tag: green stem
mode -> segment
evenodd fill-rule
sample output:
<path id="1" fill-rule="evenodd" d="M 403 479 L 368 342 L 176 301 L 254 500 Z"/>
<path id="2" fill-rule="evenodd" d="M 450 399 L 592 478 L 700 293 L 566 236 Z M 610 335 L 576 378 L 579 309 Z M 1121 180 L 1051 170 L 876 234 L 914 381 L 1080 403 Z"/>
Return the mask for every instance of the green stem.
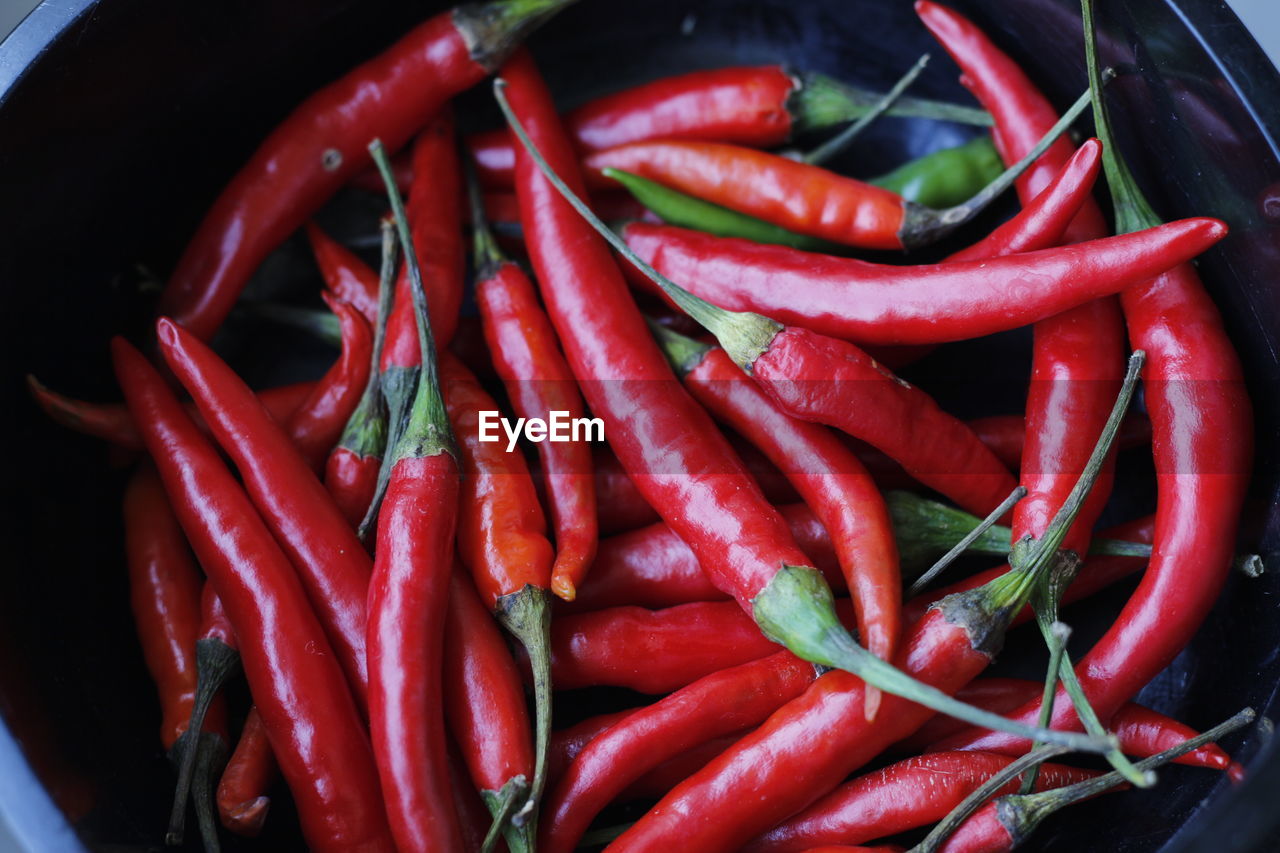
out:
<path id="1" fill-rule="evenodd" d="M 529 845 L 525 844 L 525 834 L 514 830 L 511 824 L 511 818 L 517 810 L 524 807 L 529 795 L 529 785 L 527 779 L 521 774 L 508 780 L 499 791 L 482 790 L 481 795 L 493 818 L 491 825 L 483 841 L 480 853 L 491 853 L 500 838 L 506 836 L 510 853 L 523 853 L 532 849 Z"/>
<path id="2" fill-rule="evenodd" d="M 398 445 L 407 425 L 408 417 L 419 382 L 421 370 L 419 366 L 392 366 L 381 373 L 379 381 L 387 412 L 385 450 L 374 494 L 367 512 L 358 529 L 358 537 L 365 541 L 374 529 L 386 489 L 397 458 L 394 452 Z"/>
<path id="3" fill-rule="evenodd" d="M 482 192 L 472 158 L 468 155 L 464 160 L 464 171 L 466 177 L 474 245 L 474 255 L 475 277 L 477 281 L 483 281 L 491 277 L 508 259 L 498 245 L 487 220 Z"/>
<path id="4" fill-rule="evenodd" d="M 380 224 L 382 254 L 379 283 L 379 298 L 369 376 L 358 405 L 347 421 L 338 445 L 351 451 L 361 457 L 381 457 L 385 456 L 387 437 L 387 410 L 382 391 L 380 366 L 385 340 L 386 328 L 393 301 L 396 246 L 396 238 L 393 223 L 384 219 Z"/>
<path id="5" fill-rule="evenodd" d="M 1018 179 L 1057 139 L 1083 112 L 1090 104 L 1091 89 L 1083 93 L 1059 120 L 1040 140 L 1035 147 L 977 194 L 964 203 L 940 210 L 908 202 L 900 235 L 904 248 L 915 248 L 935 242 L 974 218 Z"/>
<path id="6" fill-rule="evenodd" d="M 908 591 L 908 597 L 913 597 L 921 592 L 930 582 L 1002 517 L 1019 501 L 1027 494 L 1027 489 L 1019 484 L 1006 499 L 914 582 Z"/>
<path id="7" fill-rule="evenodd" d="M 700 342 L 690 337 L 679 333 L 656 322 L 651 318 L 646 317 L 646 323 L 667 360 L 681 380 L 697 367 L 715 347 Z"/>
<path id="8" fill-rule="evenodd" d="M 1064 656 L 1071 631 L 1068 625 L 1055 621 L 1049 628 L 1046 638 L 1050 652 L 1049 663 L 1047 667 L 1038 724 L 1042 728 L 1049 728 L 1051 724 L 1059 670 Z M 1033 792 L 1040 767 L 1036 765 L 1025 775 L 1020 791 L 1024 793 Z M 1033 748 L 1039 745 L 1033 743 Z"/>
<path id="9" fill-rule="evenodd" d="M 808 72 L 799 75 L 800 85 L 793 93 L 787 105 L 795 132 L 800 133 L 823 129 L 838 124 L 859 119 L 867 114 L 883 97 L 879 94 L 848 85 L 820 73 Z M 985 110 L 954 104 L 902 96 L 886 113 L 893 117 L 924 118 L 981 126 L 992 126 L 992 116 Z"/>
<path id="10" fill-rule="evenodd" d="M 488 2 L 470 3 L 455 7 L 452 13 L 454 27 L 465 43 L 472 60 L 492 73 L 500 66 L 517 46 L 534 31 L 562 9 L 578 0 L 492 0 Z"/>
<path id="11" fill-rule="evenodd" d="M 921 74 L 930 59 L 929 54 L 923 54 L 906 74 L 860 118 L 834 137 L 801 157 L 801 161 L 813 165 L 821 165 L 846 149 L 865 129 L 894 105 Z"/>
<path id="12" fill-rule="evenodd" d="M 320 340 L 335 346 L 341 346 L 341 330 L 339 318 L 330 312 L 303 307 L 266 302 L 246 302 L 242 308 L 246 315 L 292 327 L 303 331 Z"/>
<path id="13" fill-rule="evenodd" d="M 214 802 L 216 791 L 216 783 L 227 761 L 227 745 L 219 735 L 209 732 L 201 732 L 200 745 L 192 790 L 199 828 L 205 853 L 219 853 L 220 849 L 218 830 L 219 825 L 215 815 Z"/>
<path id="14" fill-rule="evenodd" d="M 536 810 L 545 786 L 547 751 L 550 739 L 552 711 L 552 691 L 550 637 L 551 608 L 549 592 L 545 589 L 527 585 L 517 592 L 498 598 L 496 615 L 501 624 L 521 643 L 528 653 L 533 676 L 535 707 L 535 761 L 534 776 L 526 801 L 512 819 L 516 826 L 536 826 Z"/>
<path id="15" fill-rule="evenodd" d="M 174 755 L 178 763 L 178 774 L 165 843 L 175 846 L 181 844 L 184 836 L 187 804 L 197 766 L 202 770 L 212 772 L 209 756 L 201 754 L 209 741 L 201 736 L 205 717 L 212 701 L 228 680 L 240 670 L 240 656 L 237 650 L 216 639 L 204 638 L 196 642 L 197 685 L 187 729 L 174 745 Z"/>

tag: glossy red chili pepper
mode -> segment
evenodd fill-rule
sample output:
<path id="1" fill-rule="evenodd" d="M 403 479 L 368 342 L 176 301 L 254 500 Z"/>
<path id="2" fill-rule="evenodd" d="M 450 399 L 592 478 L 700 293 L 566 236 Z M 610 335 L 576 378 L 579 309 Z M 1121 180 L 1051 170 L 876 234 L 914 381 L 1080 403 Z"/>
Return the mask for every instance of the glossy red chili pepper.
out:
<path id="1" fill-rule="evenodd" d="M 730 602 L 697 602 L 659 610 L 625 606 L 557 618 L 552 627 L 552 678 L 558 690 L 605 685 L 625 687 L 647 694 L 667 693 L 692 683 L 703 676 L 778 652 L 778 646 L 765 637 L 754 623 Z"/>
<path id="2" fill-rule="evenodd" d="M 1153 710 L 1129 701 L 1111 717 L 1108 727 L 1117 737 L 1124 754 L 1139 758 L 1150 757 L 1197 736 L 1200 732 Z M 1042 694 L 1044 683 L 1021 679 L 988 677 L 977 679 L 956 694 L 977 706 L 1000 713 L 1011 711 Z M 896 747 L 908 751 L 924 751 L 934 743 L 964 729 L 964 725 L 949 718 L 935 718 Z M 1242 771 L 1222 749 L 1212 743 L 1176 758 L 1175 763 L 1228 771 L 1234 778 Z"/>
<path id="3" fill-rule="evenodd" d="M 1089 556 L 1081 567 L 1076 578 L 1067 588 L 1062 597 L 1062 603 L 1067 604 L 1083 599 L 1108 586 L 1143 569 L 1148 561 L 1141 557 L 1117 556 Z M 944 587 L 927 591 L 904 603 L 904 624 L 909 625 L 920 619 L 934 602 L 948 595 L 974 589 L 1004 574 L 1009 569 L 1007 565 L 983 571 Z M 1148 516 L 1104 530 L 1102 536 L 1109 539 L 1119 539 L 1144 544 L 1151 544 L 1154 536 L 1155 516 Z M 1014 616 L 1011 626 L 1023 625 L 1032 618 L 1032 611 L 1028 606 Z"/>
<path id="4" fill-rule="evenodd" d="M 340 357 L 316 384 L 312 392 L 290 417 L 286 429 L 295 447 L 314 471 L 322 472 L 328 455 L 338 442 L 348 420 L 359 401 L 368 381 L 373 344 L 371 327 L 355 307 L 324 294 L 325 301 L 341 321 L 343 343 Z"/>
<path id="5" fill-rule="evenodd" d="M 138 637 L 149 674 L 155 684 L 161 707 L 161 741 L 167 751 L 174 746 L 187 728 L 196 690 L 195 644 L 200 626 L 200 599 L 202 579 L 156 471 L 150 463 L 145 463 L 132 475 L 124 499 L 125 538 L 131 605 Z"/>
<path id="6" fill-rule="evenodd" d="M 279 773 L 262 718 L 255 706 L 250 708 L 242 729 L 238 743 L 223 772 L 216 794 L 219 815 L 222 825 L 235 834 L 248 837 L 256 837 L 264 826 L 271 801 L 267 793 Z"/>
<path id="7" fill-rule="evenodd" d="M 371 326 L 376 325 L 379 299 L 379 277 L 359 256 L 329 236 L 313 222 L 307 222 L 306 231 L 312 251 L 329 293 L 342 302 L 346 302 L 360 312 Z"/>
<path id="8" fill-rule="evenodd" d="M 512 805 L 523 805 L 534 775 L 533 737 L 520 674 L 500 631 L 475 591 L 470 575 L 456 568 L 451 576 L 445 635 L 447 639 L 444 658 L 444 702 L 447 721 L 464 759 L 472 782 L 496 820 L 510 800 L 519 800 Z"/>
<path id="9" fill-rule="evenodd" d="M 856 90 L 818 74 L 790 72 L 778 65 L 704 70 L 667 77 L 598 98 L 564 115 L 564 126 L 576 151 L 586 153 L 646 139 L 673 138 L 714 140 L 764 148 L 776 147 L 787 141 L 794 131 L 815 129 L 861 117 L 880 99 L 880 95 Z M 467 140 L 486 186 L 505 187 L 513 184 L 516 159 L 510 136 L 505 128 L 469 136 Z M 889 111 L 891 115 L 929 116 L 979 124 L 986 118 L 978 111 L 963 107 L 921 101 L 908 97 L 899 99 Z"/>
<path id="10" fill-rule="evenodd" d="M 401 851 L 461 850 L 462 838 L 452 797 L 443 703 L 443 651 L 449 587 L 460 492 L 460 470 L 442 395 L 428 302 L 404 205 L 396 189 L 381 145 L 376 139 L 369 147 L 386 183 L 409 283 L 408 296 L 413 306 L 420 371 L 405 425 L 388 456 L 389 478 L 377 525 L 376 555 L 368 590 L 368 662 L 370 693 L 370 730 L 396 847 Z"/>
<path id="11" fill-rule="evenodd" d="M 1105 635 L 1075 667 L 1083 691 L 1104 721 L 1174 659 L 1194 634 L 1214 602 L 1229 571 L 1240 510 L 1252 469 L 1253 443 L 1252 409 L 1238 358 L 1226 334 L 1219 314 L 1191 264 L 1182 264 L 1121 294 L 1121 302 L 1131 341 L 1150 353 L 1144 376 L 1157 479 L 1157 509 L 1152 558 L 1137 589 Z M 1127 232 L 1159 221 L 1114 151 L 1105 162 L 1117 214 L 1117 230 Z M 1025 749 L 1017 739 L 991 738 L 975 733 L 959 739 L 996 752 Z M 1068 729 L 1079 725 L 1069 701 L 1054 707 L 1053 727 Z M 1104 143 L 1112 137 L 1100 97 L 1095 103 L 1095 119 Z M 1092 76 L 1098 76 L 1091 31 L 1086 38 Z M 1015 713 L 1022 720 L 1039 714 L 1038 701 Z"/>
<path id="12" fill-rule="evenodd" d="M 116 372 L 132 414 L 157 465 L 175 511 L 200 562 L 212 580 L 230 616 L 240 643 L 245 671 L 283 774 L 291 787 L 307 843 L 316 850 L 392 849 L 375 768 L 360 717 L 342 672 L 292 566 L 213 447 L 188 418 L 163 379 L 136 350 L 117 337 L 112 344 Z"/>
<path id="13" fill-rule="evenodd" d="M 370 559 L 352 529 L 313 472 L 279 426 L 275 424 L 244 383 L 200 339 L 163 317 L 156 325 L 161 350 L 171 370 L 191 394 L 222 449 L 228 453 L 241 475 L 246 492 L 297 570 L 361 709 L 367 708 L 368 677 L 365 658 L 365 598 L 370 572 Z"/>
<path id="14" fill-rule="evenodd" d="M 592 580 L 573 603 L 558 605 L 557 612 L 578 613 L 618 606 L 633 605 L 655 609 L 701 601 L 716 601 L 729 597 L 707 578 L 690 547 L 664 523 L 658 523 L 601 540 L 592 569 Z M 809 508 L 802 504 L 778 506 L 800 548 L 811 558 L 835 592 L 845 591 L 844 579 L 827 531 Z"/>
<path id="15" fill-rule="evenodd" d="M 944 752 L 909 758 L 845 783 L 800 813 L 745 845 L 742 853 L 797 853 L 821 844 L 856 843 L 888 837 L 932 824 L 946 817 L 965 797 L 1014 760 L 1008 757 L 978 752 Z M 1096 772 L 1052 764 L 1043 764 L 1037 777 L 1036 790 L 1055 788 L 1100 775 Z M 1016 779 L 1000 789 L 999 794 L 1015 793 L 1020 784 Z"/>
<path id="16" fill-rule="evenodd" d="M 550 853 L 568 853 L 574 849 L 593 818 L 630 784 L 665 761 L 709 739 L 758 724 L 785 703 L 801 694 L 819 674 L 813 665 L 783 650 L 760 660 L 710 674 L 647 707 L 634 712 L 594 738 L 573 761 L 547 801 L 540 830 L 539 848 Z"/>
<path id="17" fill-rule="evenodd" d="M 28 375 L 27 380 L 31 393 L 43 410 L 56 422 L 78 432 L 103 439 L 124 449 L 143 450 L 143 440 L 125 404 L 91 403 L 64 396 L 44 386 L 33 376 Z M 312 393 L 316 383 L 304 382 L 256 392 L 259 400 L 277 423 L 285 423 L 303 401 Z M 194 404 L 186 403 L 184 407 L 188 416 L 194 419 L 201 430 L 208 431 Z"/>
<path id="18" fill-rule="evenodd" d="M 593 413 L 605 421 L 606 438 L 647 501 L 691 547 L 712 580 L 763 623 L 772 636 L 809 656 L 832 662 L 839 655 L 862 652 L 840 631 L 825 584 L 797 547 L 777 512 L 765 501 L 707 415 L 680 386 L 646 328 L 606 244 L 562 196 L 523 147 L 517 152 L 516 183 L 529 250 L 548 312 Z M 572 147 L 531 57 L 519 51 L 505 67 L 508 103 L 554 168 L 581 193 L 582 184 Z M 811 587 L 800 595 L 777 593 L 780 584 L 804 583 Z"/>
<path id="19" fill-rule="evenodd" d="M 902 584 L 893 527 L 883 496 L 856 456 L 830 431 L 820 425 L 793 418 L 781 410 L 719 347 L 709 346 L 657 326 L 653 332 L 687 389 L 707 410 L 765 453 L 784 473 L 829 533 L 857 614 L 858 635 L 866 649 L 886 660 L 893 659 L 901 632 L 900 616 Z"/>
<path id="20" fill-rule="evenodd" d="M 883 265 L 709 235 L 668 226 L 632 222 L 623 231 L 629 247 L 662 274 L 714 304 L 726 309 L 757 311 L 777 321 L 860 343 L 889 345 L 939 343 L 977 337 L 1026 325 L 1137 284 L 1204 251 L 1225 236 L 1226 226 L 1216 219 L 1187 219 L 1134 234 L 998 258 L 914 266 Z"/>
<path id="21" fill-rule="evenodd" d="M 366 148 L 369 138 L 381 138 L 391 149 L 397 149 L 450 97 L 482 80 L 524 35 L 572 0 L 508 0 L 459 7 L 418 25 L 385 51 L 307 97 L 266 139 L 214 202 L 180 259 L 161 297 L 159 313 L 171 316 L 203 340 L 217 331 L 248 279 L 263 259 L 307 219 L 338 189 L 370 161 Z"/>
<path id="22" fill-rule="evenodd" d="M 506 259 L 493 241 L 479 203 L 477 186 L 472 179 L 470 192 L 477 271 L 475 295 L 493 362 L 517 417 L 549 421 L 551 411 L 576 420 L 585 416 L 585 406 L 572 373 L 560 349 L 551 323 L 540 305 L 532 283 L 518 265 Z M 595 555 L 598 534 L 594 480 L 591 471 L 591 444 L 586 441 L 541 441 L 537 446 L 555 533 L 556 552 L 549 586 L 561 599 L 572 601 Z"/>

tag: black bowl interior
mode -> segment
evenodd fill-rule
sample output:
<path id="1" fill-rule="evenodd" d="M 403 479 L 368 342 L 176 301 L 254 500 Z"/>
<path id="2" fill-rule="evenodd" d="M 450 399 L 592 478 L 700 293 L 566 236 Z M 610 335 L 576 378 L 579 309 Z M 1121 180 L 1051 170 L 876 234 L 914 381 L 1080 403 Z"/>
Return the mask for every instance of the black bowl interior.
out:
<path id="1" fill-rule="evenodd" d="M 117 399 L 105 346 L 114 332 L 142 335 L 147 315 L 146 279 L 166 273 L 212 197 L 268 130 L 305 94 L 386 44 L 441 3 L 329 0 L 176 4 L 138 0 L 44 4 L 0 48 L 0 191 L 4 445 L 13 451 L 5 481 L 9 557 L 0 580 L 0 712 L 36 775 L 88 847 L 106 850 L 155 849 L 161 841 L 172 774 L 157 741 L 158 714 L 130 620 L 118 513 L 126 461 L 98 443 L 51 425 L 30 403 L 21 381 L 27 371 L 65 392 L 97 400 Z M 1280 259 L 1280 77 L 1228 10 L 1194 0 L 1133 0 L 1102 5 L 1104 61 L 1125 71 L 1109 92 L 1125 152 L 1163 215 L 1212 214 L 1228 220 L 1233 234 L 1201 262 L 1204 277 L 1242 354 L 1257 410 L 1257 476 L 1241 531 L 1241 546 L 1275 559 L 1280 540 L 1276 337 L 1280 302 L 1271 277 Z M 915 93 L 967 102 L 955 68 L 901 0 L 738 0 L 650 0 L 640 6 L 592 0 L 570 9 L 533 39 L 532 46 L 563 105 L 674 71 L 739 63 L 787 63 L 883 90 L 924 51 L 934 56 Z M 1171 768 L 1158 789 L 1088 803 L 1050 821 L 1032 842 L 1037 850 L 1259 850 L 1278 817 L 1273 806 L 1280 761 L 1261 729 L 1226 741 L 1255 775 L 1238 789 L 1209 772 Z M 1194 725 L 1207 728 L 1247 704 L 1274 718 L 1280 670 L 1279 578 L 1234 579 L 1194 643 L 1140 698 Z M 1071 0 L 958 0 L 1062 105 L 1084 87 L 1078 11 Z M 950 347 L 912 370 L 911 376 L 963 415 L 1017 411 L 1024 392 L 1029 336 L 1024 332 Z M 252 381 L 265 384 L 319 372 L 326 350 L 301 335 L 243 327 L 218 343 Z M 875 174 L 917 154 L 965 140 L 975 130 L 923 121 L 884 120 L 866 135 L 841 164 L 855 174 Z M 61 849 L 45 796 L 0 738 L 0 806 L 33 850 Z M 262 293 L 314 292 L 318 279 L 295 244 L 272 259 L 254 286 Z M 1130 586 L 1067 613 L 1082 651 L 1120 607 Z M 325 219 L 349 239 L 369 234 L 380 203 L 346 197 Z M 297 843 L 292 817 L 281 803 L 261 840 L 243 849 L 291 850 Z M 1108 513 L 1115 520 L 1150 510 L 1151 488 L 1139 484 L 1120 491 Z M 497 123 L 484 87 L 461 101 L 461 121 L 473 130 Z M 1015 651 L 1035 642 L 1025 633 L 1012 637 L 1005 667 L 1032 673 L 1039 659 Z M 619 700 L 615 694 L 590 695 L 561 703 L 564 720 Z M 1134 483 L 1150 482 L 1141 452 L 1122 462 Z"/>

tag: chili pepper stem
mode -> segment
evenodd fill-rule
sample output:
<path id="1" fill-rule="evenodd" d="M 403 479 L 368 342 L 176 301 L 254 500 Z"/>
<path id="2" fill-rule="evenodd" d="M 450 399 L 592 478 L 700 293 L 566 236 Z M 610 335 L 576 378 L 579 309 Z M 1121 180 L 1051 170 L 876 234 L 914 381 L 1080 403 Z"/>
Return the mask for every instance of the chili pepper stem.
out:
<path id="1" fill-rule="evenodd" d="M 341 329 L 339 317 L 329 312 L 304 307 L 268 302 L 251 302 L 245 304 L 241 310 L 248 316 L 265 320 L 301 330 L 318 339 L 336 347 L 341 345 Z"/>
<path id="2" fill-rule="evenodd" d="M 891 108 L 922 73 L 930 58 L 929 54 L 923 54 L 907 73 L 861 117 L 837 135 L 808 153 L 799 157 L 799 161 L 813 165 L 821 165 L 846 149 L 867 127 Z"/>
<path id="3" fill-rule="evenodd" d="M 382 372 L 380 383 L 387 410 L 387 430 L 386 445 L 389 450 L 396 448 L 405 432 L 408 419 L 420 382 L 421 367 L 393 366 Z M 375 528 L 378 515 L 396 458 L 396 454 L 388 452 L 384 457 L 370 506 L 358 529 L 359 538 L 366 541 Z"/>
<path id="4" fill-rule="evenodd" d="M 196 642 L 197 685 L 188 728 L 175 745 L 174 755 L 178 762 L 178 775 L 166 839 L 168 845 L 181 845 L 184 836 L 187 801 L 192 789 L 193 777 L 198 768 L 209 770 L 211 766 L 208 760 L 200 760 L 202 747 L 207 741 L 201 737 L 205 716 L 212 701 L 229 679 L 240 670 L 240 653 L 219 640 L 204 637 Z"/>
<path id="5" fill-rule="evenodd" d="M 535 825 L 536 809 L 544 788 L 546 779 L 546 758 L 551 729 L 552 695 L 550 644 L 551 600 L 547 590 L 526 584 L 521 590 L 498 598 L 496 614 L 499 621 L 524 647 L 528 653 L 532 671 L 535 706 L 535 760 L 534 775 L 527 800 L 511 819 L 516 826 Z"/>
<path id="6" fill-rule="evenodd" d="M 476 281 L 484 281 L 492 277 L 508 259 L 499 247 L 490 227 L 485 211 L 483 196 L 473 159 L 469 157 L 463 157 L 473 238 L 473 250 Z"/>
<path id="7" fill-rule="evenodd" d="M 834 598 L 822 575 L 814 568 L 783 565 L 751 602 L 753 616 L 767 636 L 811 662 L 845 670 L 863 679 L 869 686 L 886 691 L 982 727 L 997 729 L 1089 751 L 1104 751 L 1113 745 L 1114 738 L 1104 741 L 1074 733 L 1036 729 L 964 703 L 907 675 L 859 646 L 839 622 L 834 609 Z M 754 359 L 766 350 L 783 326 L 759 314 L 726 311 L 706 302 L 663 277 L 645 263 L 589 209 L 548 164 L 513 111 L 505 93 L 506 81 L 498 77 L 494 82 L 494 93 L 511 129 L 544 175 L 563 197 L 595 230 L 666 292 L 692 317 L 714 333 L 727 353 L 748 372 Z M 1106 438 L 1114 438 L 1118 422 Z M 1027 585 L 1022 602 L 1031 591 Z"/>
<path id="8" fill-rule="evenodd" d="M 939 559 L 913 583 L 908 592 L 908 596 L 914 596 L 920 593 L 932 580 L 965 551 L 1027 494 L 1027 489 L 1019 484 L 1004 501 Z"/>
<path id="9" fill-rule="evenodd" d="M 907 201 L 900 235 L 904 249 L 918 248 L 935 242 L 974 218 L 1018 179 L 1089 106 L 1092 92 L 1092 87 L 1083 93 L 1058 121 L 1025 156 L 1006 170 L 977 194 L 964 203 L 940 210 Z"/>
<path id="10" fill-rule="evenodd" d="M 1043 728 L 1048 728 L 1051 724 L 1059 671 L 1070 635 L 1071 629 L 1063 623 L 1055 621 L 1049 626 L 1046 638 L 1050 652 L 1042 695 L 1042 706 L 1038 724 Z M 1026 793 L 1033 792 L 1039 769 L 1039 764 L 1031 768 L 1024 778 L 1020 792 Z"/>
<path id="11" fill-rule="evenodd" d="M 528 781 L 522 774 L 509 779 L 499 791 L 488 790 L 480 792 L 481 796 L 493 817 L 493 821 L 483 841 L 480 853 L 491 853 L 500 838 L 505 836 L 511 853 L 528 853 L 532 850 L 527 833 L 528 825 L 516 827 L 511 824 L 511 819 L 517 810 L 524 807 L 528 799 L 530 789 Z"/>
<path id="12" fill-rule="evenodd" d="M 452 14 L 454 24 L 466 43 L 472 59 L 492 73 L 524 38 L 561 10 L 578 0 L 492 0 L 492 2 L 474 3 L 458 6 Z"/>
<path id="13" fill-rule="evenodd" d="M 192 790 L 199 828 L 205 853 L 218 853 L 220 846 L 217 821 L 215 817 L 214 800 L 217 780 L 228 758 L 228 746 L 219 735 L 209 732 L 201 732 Z"/>
<path id="14" fill-rule="evenodd" d="M 793 117 L 793 126 L 796 132 L 802 133 L 857 119 L 867 114 L 883 96 L 858 89 L 816 72 L 798 74 L 799 85 L 788 100 L 787 109 Z M 925 118 L 981 126 L 990 126 L 994 121 L 989 113 L 981 109 L 954 104 L 904 97 L 897 100 L 886 113 L 891 116 Z"/>

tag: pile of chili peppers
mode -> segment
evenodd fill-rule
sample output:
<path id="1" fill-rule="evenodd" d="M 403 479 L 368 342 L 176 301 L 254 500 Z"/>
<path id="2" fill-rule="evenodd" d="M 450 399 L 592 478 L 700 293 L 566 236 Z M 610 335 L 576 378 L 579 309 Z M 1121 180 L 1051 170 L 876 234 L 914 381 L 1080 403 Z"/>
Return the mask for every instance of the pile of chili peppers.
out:
<path id="1" fill-rule="evenodd" d="M 1159 221 L 1111 144 L 1089 0 L 1084 7 L 1091 87 L 1062 118 L 1023 72 L 971 22 L 931 0 L 917 0 L 918 16 L 956 63 L 979 108 L 906 96 L 923 60 L 885 95 L 777 67 L 725 68 L 671 76 L 600 98 L 561 116 L 522 40 L 572 0 L 494 0 L 442 13 L 303 102 L 266 140 L 215 201 L 162 291 L 152 341 L 111 345 L 125 405 L 80 402 L 31 381 L 33 395 L 54 419 L 139 457 L 123 500 L 132 605 L 177 781 L 166 840 L 182 844 L 190 808 L 207 851 L 225 834 L 258 835 L 287 785 L 306 845 L 318 850 L 567 852 L 593 843 L 614 851 L 950 850 L 1011 850 L 1050 812 L 1124 784 L 1149 786 L 1167 761 L 1242 776 L 1216 740 L 1250 722 L 1248 709 L 1203 734 L 1132 699 L 1193 637 L 1233 565 L 1258 568 L 1233 548 L 1252 452 L 1251 412 L 1237 358 L 1191 261 L 1227 233 L 1213 218 Z M 1025 412 L 965 422 L 894 373 L 942 344 L 1034 325 Z M 342 352 L 317 381 L 251 390 L 209 342 L 250 313 L 292 320 L 338 342 Z M 900 116 L 990 126 L 990 134 L 875 177 L 838 175 L 821 164 L 871 122 Z M 305 229 L 330 313 L 280 304 L 232 313 L 251 274 L 298 229 Z M 1155 514 L 1095 534 L 1121 448 L 1150 448 L 1157 473 Z M 328 235 L 312 218 L 344 186 L 387 194 L 376 262 Z M 1136 573 L 1142 578 L 1108 632 L 1073 666 L 1058 609 Z M 1011 627 L 1036 622 L 1046 661 L 1044 682 L 983 675 Z M 490 76 L 508 127 L 459 138 L 449 100 Z M 954 233 L 970 244 L 937 262 L 860 260 L 859 250 L 916 250 Z M 1006 189 L 1015 187 L 1021 210 L 980 240 L 971 222 Z M 996 555 L 1008 565 L 935 586 L 932 579 L 962 553 Z M 1077 145 L 1063 132 L 1091 105 L 1098 137 Z M 1114 236 L 1092 194 L 1104 170 L 1115 212 Z M 794 147 L 839 124 L 848 127 L 807 155 Z M 569 440 L 543 440 L 558 416 L 575 425 Z M 225 686 L 242 677 L 253 704 L 235 702 Z M 1146 411 L 1126 414 L 1140 375 Z M 459 316 L 470 286 L 479 317 Z"/>

